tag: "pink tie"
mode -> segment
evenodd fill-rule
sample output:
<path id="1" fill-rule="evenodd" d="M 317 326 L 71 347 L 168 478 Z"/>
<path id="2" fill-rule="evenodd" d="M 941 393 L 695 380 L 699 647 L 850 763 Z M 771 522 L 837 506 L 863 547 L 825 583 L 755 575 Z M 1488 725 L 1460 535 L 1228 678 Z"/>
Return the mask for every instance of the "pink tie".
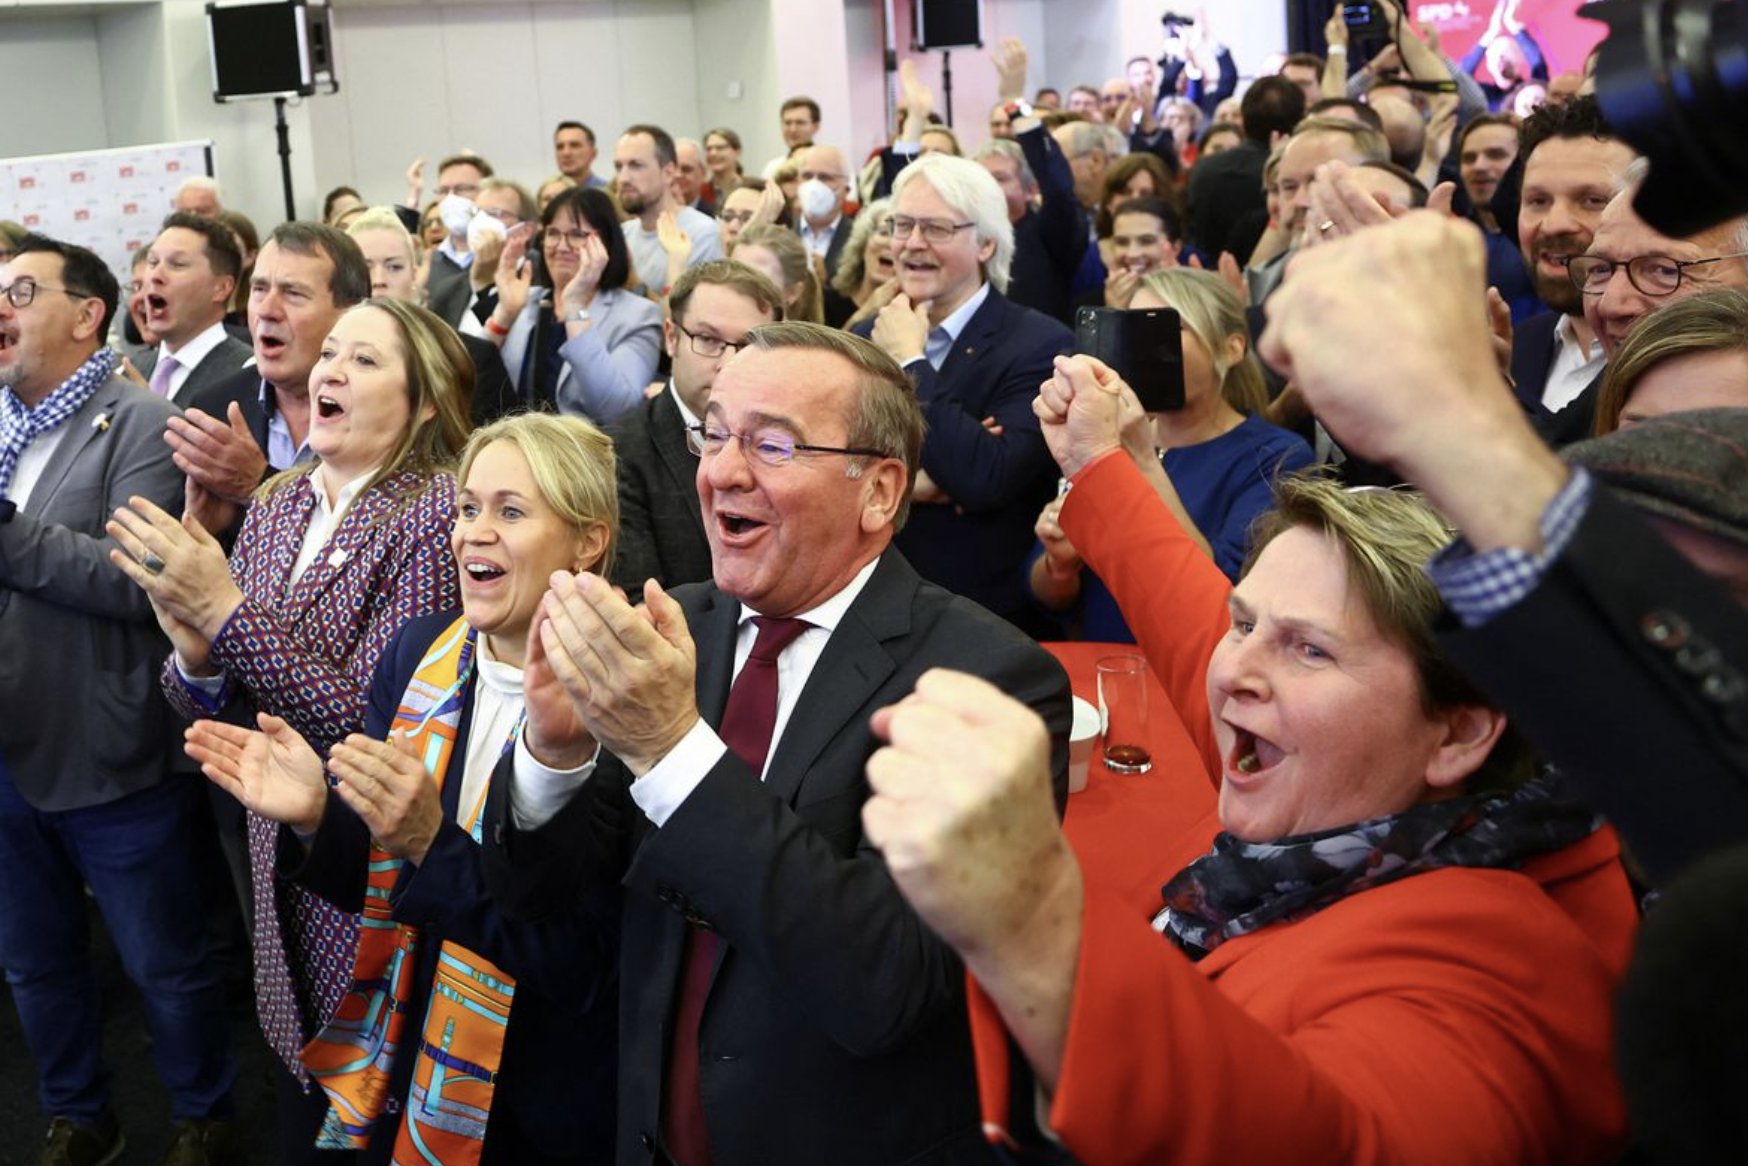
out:
<path id="1" fill-rule="evenodd" d="M 710 1151 L 700 1089 L 699 1037 L 701 1019 L 721 938 L 712 930 L 688 927 L 664 1093 L 664 1139 L 669 1155 L 680 1166 L 710 1166 Z M 747 765 L 756 778 L 762 774 L 774 730 L 778 705 L 777 662 L 782 650 L 811 625 L 799 619 L 756 616 L 753 621 L 760 630 L 752 652 L 730 690 L 718 735 Z"/>
<path id="2" fill-rule="evenodd" d="M 149 383 L 150 392 L 167 399 L 170 394 L 172 377 L 181 366 L 174 355 L 164 354 L 156 364 Z"/>

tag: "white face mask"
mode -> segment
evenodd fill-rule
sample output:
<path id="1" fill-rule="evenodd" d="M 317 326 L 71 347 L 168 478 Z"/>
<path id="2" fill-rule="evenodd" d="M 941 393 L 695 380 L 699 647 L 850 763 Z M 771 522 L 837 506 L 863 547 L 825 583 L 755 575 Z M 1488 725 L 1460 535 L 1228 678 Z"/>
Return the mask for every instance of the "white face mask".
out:
<path id="1" fill-rule="evenodd" d="M 471 200 L 456 194 L 451 194 L 444 197 L 438 208 L 441 221 L 451 236 L 461 235 L 466 232 L 469 224 L 475 214 L 475 207 Z"/>
<path id="2" fill-rule="evenodd" d="M 809 219 L 822 219 L 832 214 L 838 207 L 838 196 L 836 192 L 816 177 L 801 184 L 797 193 L 798 201 L 803 212 Z"/>
<path id="3" fill-rule="evenodd" d="M 469 248 L 477 250 L 485 239 L 495 237 L 501 240 L 507 237 L 507 229 L 499 219 L 484 211 L 479 211 L 472 216 L 467 225 L 466 232 Z"/>

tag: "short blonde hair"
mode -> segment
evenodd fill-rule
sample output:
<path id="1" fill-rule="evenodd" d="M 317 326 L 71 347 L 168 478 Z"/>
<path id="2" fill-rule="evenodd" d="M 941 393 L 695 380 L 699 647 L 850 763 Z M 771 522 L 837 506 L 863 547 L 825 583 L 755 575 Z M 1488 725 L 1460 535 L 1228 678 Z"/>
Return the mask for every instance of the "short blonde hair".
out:
<path id="1" fill-rule="evenodd" d="M 1181 318 L 1207 349 L 1220 382 L 1221 396 L 1230 407 L 1246 415 L 1258 413 L 1268 404 L 1267 386 L 1251 340 L 1244 305 L 1237 295 L 1216 272 L 1187 267 L 1157 269 L 1144 277 L 1142 286 L 1179 312 Z M 1235 334 L 1245 339 L 1245 352 L 1234 364 L 1224 357 L 1225 341 Z"/>
<path id="2" fill-rule="evenodd" d="M 1422 495 L 1408 489 L 1346 488 L 1328 475 L 1309 473 L 1282 478 L 1275 486 L 1276 504 L 1253 523 L 1250 547 L 1238 578 L 1247 576 L 1269 544 L 1288 530 L 1303 528 L 1324 535 L 1337 546 L 1346 565 L 1349 586 L 1383 636 L 1405 650 L 1416 666 L 1421 710 L 1428 716 L 1458 706 L 1495 707 L 1439 649 L 1432 633 L 1444 602 L 1424 570 L 1425 564 L 1455 537 L 1455 531 Z M 1464 783 L 1467 790 L 1511 788 L 1528 779 L 1533 770 L 1533 755 L 1521 737 L 1508 727 L 1483 765 Z"/>
<path id="3" fill-rule="evenodd" d="M 1641 379 L 1662 362 L 1700 353 L 1748 350 L 1748 294 L 1736 288 L 1720 288 L 1694 295 L 1649 313 L 1634 326 L 1606 370 L 1596 398 L 1593 434 L 1599 437 L 1618 430 L 1622 413 Z"/>
<path id="4" fill-rule="evenodd" d="M 475 431 L 462 452 L 457 477 L 458 489 L 464 484 L 475 460 L 484 449 L 500 440 L 514 446 L 522 454 L 543 500 L 580 536 L 598 527 L 607 530 L 607 540 L 599 560 L 587 568 L 597 575 L 609 575 L 618 540 L 619 520 L 615 454 L 612 440 L 581 416 L 532 412 L 503 417 Z"/>
<path id="5" fill-rule="evenodd" d="M 362 234 L 374 231 L 386 232 L 398 237 L 404 244 L 409 260 L 417 261 L 417 244 L 393 209 L 386 206 L 375 206 L 365 210 L 348 225 L 345 232 L 348 236 L 355 239 Z"/>

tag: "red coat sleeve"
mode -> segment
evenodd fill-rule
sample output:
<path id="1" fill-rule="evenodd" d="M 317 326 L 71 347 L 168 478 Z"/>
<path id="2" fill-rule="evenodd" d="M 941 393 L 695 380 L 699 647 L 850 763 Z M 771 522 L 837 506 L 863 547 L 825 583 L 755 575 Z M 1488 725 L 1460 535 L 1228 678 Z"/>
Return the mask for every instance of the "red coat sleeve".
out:
<path id="1" fill-rule="evenodd" d="M 1209 774 L 1216 780 L 1224 765 L 1213 735 L 1206 699 L 1207 665 L 1213 648 L 1230 626 L 1226 604 L 1231 585 L 1213 561 L 1194 544 L 1128 456 L 1116 452 L 1091 463 L 1079 472 L 1060 514 L 1061 526 L 1085 562 L 1109 587 L 1146 658 L 1175 707 Z"/>

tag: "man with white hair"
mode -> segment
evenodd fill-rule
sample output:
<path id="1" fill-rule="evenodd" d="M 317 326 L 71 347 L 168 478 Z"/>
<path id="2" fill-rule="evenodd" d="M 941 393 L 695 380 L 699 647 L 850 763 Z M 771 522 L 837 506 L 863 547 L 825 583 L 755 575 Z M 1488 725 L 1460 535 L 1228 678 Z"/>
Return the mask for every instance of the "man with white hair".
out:
<path id="1" fill-rule="evenodd" d="M 1611 361 L 1634 326 L 1644 317 L 1669 304 L 1718 287 L 1748 290 L 1748 217 L 1738 217 L 1682 238 L 1666 236 L 1640 218 L 1633 207 L 1648 163 L 1641 159 L 1627 169 L 1628 185 L 1604 208 L 1589 248 L 1569 261 L 1567 274 L 1584 299 L 1585 319 Z"/>
<path id="2" fill-rule="evenodd" d="M 216 179 L 206 176 L 195 176 L 187 179 L 178 187 L 173 204 L 173 211 L 197 214 L 207 217 L 216 217 L 223 209 L 221 191 Z"/>
<path id="3" fill-rule="evenodd" d="M 715 200 L 706 198 L 705 186 L 707 174 L 702 147 L 694 138 L 677 138 L 675 142 L 676 157 L 675 196 L 681 204 L 692 208 L 707 216 L 714 216 L 716 209 Z"/>
<path id="4" fill-rule="evenodd" d="M 903 169 L 893 186 L 892 243 L 900 290 L 874 321 L 857 327 L 911 374 L 927 424 L 913 513 L 897 544 L 922 575 L 1029 630 L 1039 619 L 1024 595 L 1022 564 L 1033 543 L 1033 520 L 1054 489 L 1056 472 L 1030 404 L 1056 356 L 1070 350 L 1073 336 L 1060 322 L 1006 299 L 1015 241 L 1005 198 L 994 177 L 978 162 L 934 154 Z"/>

